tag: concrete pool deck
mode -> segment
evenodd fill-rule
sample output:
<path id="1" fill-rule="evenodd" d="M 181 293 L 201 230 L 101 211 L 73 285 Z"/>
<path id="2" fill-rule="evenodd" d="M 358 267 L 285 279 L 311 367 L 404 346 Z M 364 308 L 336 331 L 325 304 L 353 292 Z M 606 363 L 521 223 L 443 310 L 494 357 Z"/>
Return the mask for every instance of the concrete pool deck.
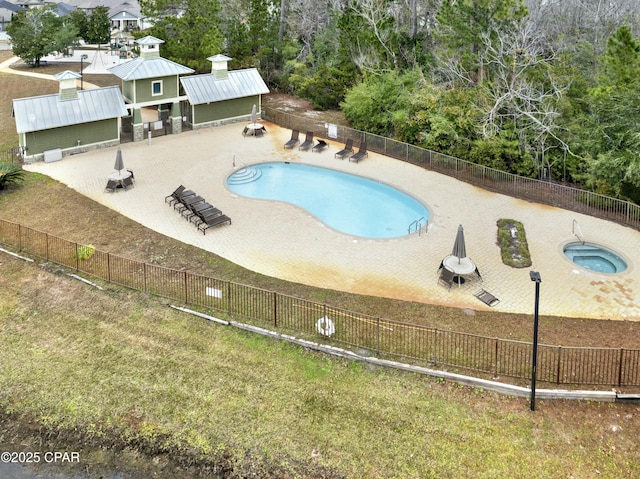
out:
<path id="1" fill-rule="evenodd" d="M 105 193 L 106 178 L 113 170 L 117 147 L 65 157 L 60 162 L 25 165 L 26 170 L 40 172 L 151 229 L 206 250 L 259 273 L 304 284 L 348 292 L 471 309 L 533 314 L 535 289 L 528 272 L 537 269 L 541 274 L 540 315 L 640 320 L 640 267 L 635 263 L 640 246 L 640 232 L 610 222 L 577 213 L 491 193 L 452 178 L 370 152 L 368 157 L 358 163 L 333 158 L 343 143 L 330 141 L 330 147 L 321 153 L 282 149 L 291 132 L 264 121 L 268 133 L 263 137 L 242 137 L 243 122 L 199 130 L 121 145 L 125 167 L 135 171 L 135 186 L 125 191 Z M 226 187 L 225 178 L 240 166 L 269 161 L 287 161 L 327 167 L 385 182 L 421 200 L 431 211 L 428 233 L 387 240 L 373 240 L 354 237 L 334 231 L 298 207 L 277 202 L 239 197 Z M 577 220 L 586 241 L 600 244 L 622 255 L 629 265 L 625 272 L 613 275 L 595 273 L 578 267 L 565 258 L 561 248 L 577 239 L 572 233 L 573 220 Z M 181 184 L 199 194 L 232 218 L 232 224 L 210 229 L 205 236 L 163 202 Z M 533 262 L 532 268 L 516 269 L 503 265 L 496 241 L 496 220 L 510 217 L 524 224 Z M 467 254 L 477 265 L 483 278 L 449 289 L 438 283 L 438 268 L 443 258 L 451 253 L 459 223 L 464 226 Z M 483 288 L 501 300 L 491 309 L 473 295 Z"/>

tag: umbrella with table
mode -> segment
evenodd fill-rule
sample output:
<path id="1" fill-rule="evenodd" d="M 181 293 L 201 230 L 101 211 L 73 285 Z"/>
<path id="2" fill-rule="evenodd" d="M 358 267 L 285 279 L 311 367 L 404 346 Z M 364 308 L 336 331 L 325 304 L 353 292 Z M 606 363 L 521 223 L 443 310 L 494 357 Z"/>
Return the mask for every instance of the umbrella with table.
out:
<path id="1" fill-rule="evenodd" d="M 119 147 L 116 154 L 116 159 L 114 165 L 115 171 L 107 178 L 110 180 L 116 182 L 117 187 L 125 187 L 133 185 L 133 173 L 130 169 L 125 169 L 124 164 L 121 148 Z"/>
<path id="2" fill-rule="evenodd" d="M 459 225 L 451 254 L 445 257 L 441 262 L 440 269 L 452 273 L 453 282 L 455 282 L 460 285 L 465 282 L 465 277 L 473 273 L 480 277 L 480 274 L 474 262 L 467 256 L 463 225 Z"/>
<path id="3" fill-rule="evenodd" d="M 265 126 L 258 122 L 257 115 L 257 108 L 255 104 L 253 105 L 250 117 L 250 123 L 245 127 L 243 131 L 243 136 L 248 134 L 256 136 L 260 136 L 266 131 Z"/>

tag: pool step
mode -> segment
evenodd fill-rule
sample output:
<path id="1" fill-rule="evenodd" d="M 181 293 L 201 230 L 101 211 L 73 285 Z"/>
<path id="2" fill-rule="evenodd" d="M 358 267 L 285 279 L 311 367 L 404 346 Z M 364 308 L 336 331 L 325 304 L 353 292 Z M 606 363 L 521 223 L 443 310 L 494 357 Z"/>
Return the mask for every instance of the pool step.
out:
<path id="1" fill-rule="evenodd" d="M 246 184 L 255 181 L 260 178 L 262 174 L 262 170 L 257 170 L 251 167 L 243 167 L 237 171 L 232 174 L 228 179 L 228 184 Z"/>

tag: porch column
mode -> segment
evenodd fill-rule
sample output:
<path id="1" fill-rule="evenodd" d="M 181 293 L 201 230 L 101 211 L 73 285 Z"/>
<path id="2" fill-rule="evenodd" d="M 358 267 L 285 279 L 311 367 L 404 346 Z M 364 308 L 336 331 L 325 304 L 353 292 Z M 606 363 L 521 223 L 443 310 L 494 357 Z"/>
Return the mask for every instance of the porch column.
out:
<path id="1" fill-rule="evenodd" d="M 144 125 L 143 125 L 141 112 L 139 108 L 133 108 L 133 120 L 132 124 L 133 134 L 133 142 L 140 141 L 144 141 Z"/>
<path id="2" fill-rule="evenodd" d="M 182 119 L 180 106 L 179 102 L 173 102 L 171 108 L 171 112 L 170 117 L 172 134 L 178 134 L 182 132 Z"/>

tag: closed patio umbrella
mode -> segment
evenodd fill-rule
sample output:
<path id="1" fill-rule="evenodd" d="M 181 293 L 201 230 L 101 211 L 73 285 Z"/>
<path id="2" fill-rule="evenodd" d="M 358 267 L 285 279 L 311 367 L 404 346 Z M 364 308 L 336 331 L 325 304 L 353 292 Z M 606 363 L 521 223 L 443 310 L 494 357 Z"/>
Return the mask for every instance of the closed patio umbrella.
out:
<path id="1" fill-rule="evenodd" d="M 118 170 L 120 172 L 124 167 L 122 155 L 120 146 L 117 151 L 116 159 L 114 167 L 114 169 Z"/>
<path id="2" fill-rule="evenodd" d="M 452 255 L 458 258 L 458 261 L 463 258 L 467 256 L 463 229 L 462 225 L 459 225 L 452 252 Z"/>
<path id="3" fill-rule="evenodd" d="M 256 123 L 257 121 L 257 108 L 255 104 L 253 104 L 251 115 L 251 123 Z"/>

